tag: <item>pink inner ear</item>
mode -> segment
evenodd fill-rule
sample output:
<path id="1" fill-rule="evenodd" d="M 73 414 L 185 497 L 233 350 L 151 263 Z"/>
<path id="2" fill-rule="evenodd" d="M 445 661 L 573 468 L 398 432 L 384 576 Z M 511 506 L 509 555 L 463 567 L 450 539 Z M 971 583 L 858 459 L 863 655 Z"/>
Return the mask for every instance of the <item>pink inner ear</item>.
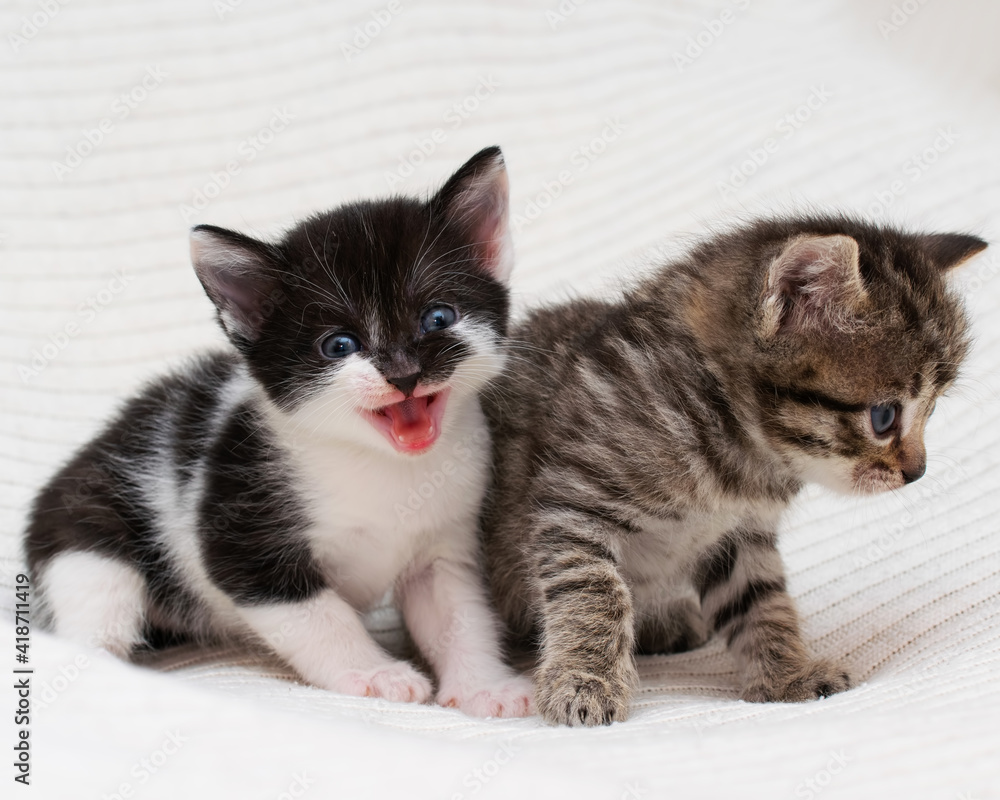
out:
<path id="1" fill-rule="evenodd" d="M 499 280 L 506 280 L 512 266 L 512 250 L 508 225 L 508 181 L 506 171 L 501 167 L 497 173 L 488 176 L 477 185 L 472 186 L 466 196 L 468 204 L 464 210 L 466 218 L 475 221 L 471 227 L 470 236 L 476 244 L 491 274 Z"/>
<path id="2" fill-rule="evenodd" d="M 782 288 L 787 294 L 801 298 L 805 302 L 821 302 L 832 298 L 839 282 L 839 267 L 826 261 L 828 254 L 815 247 L 805 246 L 786 262 L 781 282 Z"/>
<path id="3" fill-rule="evenodd" d="M 217 290 L 227 305 L 241 316 L 249 319 L 255 312 L 260 303 L 261 298 L 253 283 L 244 276 L 223 268 L 215 271 L 216 286 Z"/>
<path id="4" fill-rule="evenodd" d="M 508 177 L 500 148 L 494 146 L 483 149 L 463 165 L 444 185 L 435 200 L 445 224 L 453 224 L 461 233 L 489 273 L 498 280 L 506 281 L 513 266 L 512 247 L 508 221 L 509 191 Z"/>
<path id="5" fill-rule="evenodd" d="M 191 257 L 196 272 L 210 298 L 222 314 L 223 324 L 231 332 L 236 331 L 250 339 L 256 338 L 263 319 L 262 310 L 271 287 L 270 279 L 263 273 L 264 265 L 260 258 L 239 244 L 228 240 L 213 232 L 197 230 L 191 236 Z"/>
<path id="6" fill-rule="evenodd" d="M 839 320 L 848 319 L 853 311 L 866 295 L 859 271 L 857 242 L 845 235 L 829 235 L 804 237 L 790 243 L 772 265 L 769 279 L 770 307 L 776 315 L 772 319 L 775 330 L 798 328 L 814 325 L 825 326 Z"/>
<path id="7" fill-rule="evenodd" d="M 506 207 L 498 209 L 495 205 L 491 208 L 485 209 L 478 224 L 474 229 L 472 233 L 474 240 L 480 244 L 482 256 L 493 274 L 497 275 L 501 269 L 501 263 L 504 257 L 507 221 Z"/>

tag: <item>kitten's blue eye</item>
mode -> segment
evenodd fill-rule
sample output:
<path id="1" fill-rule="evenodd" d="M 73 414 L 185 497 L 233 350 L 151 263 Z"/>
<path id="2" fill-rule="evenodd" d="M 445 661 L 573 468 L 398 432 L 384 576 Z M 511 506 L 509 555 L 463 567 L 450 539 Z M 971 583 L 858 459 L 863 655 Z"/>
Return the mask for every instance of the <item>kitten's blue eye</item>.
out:
<path id="1" fill-rule="evenodd" d="M 435 306 L 426 311 L 421 318 L 420 325 L 422 333 L 428 333 L 445 329 L 453 325 L 457 320 L 457 312 L 449 306 L 443 305 Z"/>
<path id="2" fill-rule="evenodd" d="M 878 435 L 882 435 L 886 433 L 893 427 L 897 413 L 896 406 L 891 404 L 872 406 L 870 413 L 873 431 Z"/>
<path id="3" fill-rule="evenodd" d="M 345 357 L 360 350 L 361 345 L 358 339 L 353 335 L 344 333 L 337 333 L 327 337 L 320 343 L 320 349 L 323 356 L 331 360 Z"/>

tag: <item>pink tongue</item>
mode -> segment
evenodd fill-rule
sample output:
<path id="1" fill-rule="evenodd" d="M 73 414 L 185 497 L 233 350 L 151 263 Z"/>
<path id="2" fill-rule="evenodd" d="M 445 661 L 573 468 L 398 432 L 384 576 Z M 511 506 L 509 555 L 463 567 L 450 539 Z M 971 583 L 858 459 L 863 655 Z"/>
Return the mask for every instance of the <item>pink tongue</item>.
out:
<path id="1" fill-rule="evenodd" d="M 409 444 L 423 441 L 429 439 L 433 434 L 433 423 L 428 410 L 429 397 L 413 397 L 398 403 L 386 407 L 382 410 L 390 420 L 392 433 L 396 440 L 403 444 Z"/>

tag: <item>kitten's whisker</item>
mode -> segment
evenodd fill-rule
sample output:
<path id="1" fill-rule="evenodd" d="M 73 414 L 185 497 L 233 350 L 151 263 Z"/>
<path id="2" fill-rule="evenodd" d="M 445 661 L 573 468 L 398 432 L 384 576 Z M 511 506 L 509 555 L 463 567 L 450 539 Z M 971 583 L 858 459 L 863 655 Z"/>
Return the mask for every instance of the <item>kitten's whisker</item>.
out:
<path id="1" fill-rule="evenodd" d="M 318 265 L 340 294 L 340 298 L 348 309 L 354 310 L 354 306 L 343 287 L 325 258 L 327 244 L 329 237 L 329 230 L 332 223 L 332 214 L 328 220 L 327 234 L 324 236 L 323 249 L 324 256 L 321 258 L 314 245 L 309 234 L 309 227 L 305 231 L 306 240 Z M 298 278 L 322 292 L 325 297 L 337 304 L 337 299 L 313 281 L 309 281 L 299 275 Z"/>
<path id="2" fill-rule="evenodd" d="M 436 244 L 438 240 L 443 234 L 447 226 L 442 224 L 433 240 L 424 249 L 424 245 L 433 222 L 433 215 L 428 213 L 428 221 L 422 241 L 413 262 L 407 270 L 406 277 L 413 280 L 415 282 L 421 280 L 426 271 L 419 266 L 426 253 Z"/>

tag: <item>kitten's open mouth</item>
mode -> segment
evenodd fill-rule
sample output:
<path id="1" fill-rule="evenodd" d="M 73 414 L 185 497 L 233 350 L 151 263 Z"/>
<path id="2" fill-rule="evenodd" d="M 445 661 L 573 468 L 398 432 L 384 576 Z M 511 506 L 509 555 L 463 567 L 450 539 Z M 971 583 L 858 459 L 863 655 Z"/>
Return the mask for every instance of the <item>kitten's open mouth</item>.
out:
<path id="1" fill-rule="evenodd" d="M 441 432 L 442 420 L 450 389 L 445 389 L 439 392 L 410 398 L 364 413 L 376 429 L 385 436 L 397 451 L 407 453 L 416 453 L 426 451 L 435 443 Z"/>

